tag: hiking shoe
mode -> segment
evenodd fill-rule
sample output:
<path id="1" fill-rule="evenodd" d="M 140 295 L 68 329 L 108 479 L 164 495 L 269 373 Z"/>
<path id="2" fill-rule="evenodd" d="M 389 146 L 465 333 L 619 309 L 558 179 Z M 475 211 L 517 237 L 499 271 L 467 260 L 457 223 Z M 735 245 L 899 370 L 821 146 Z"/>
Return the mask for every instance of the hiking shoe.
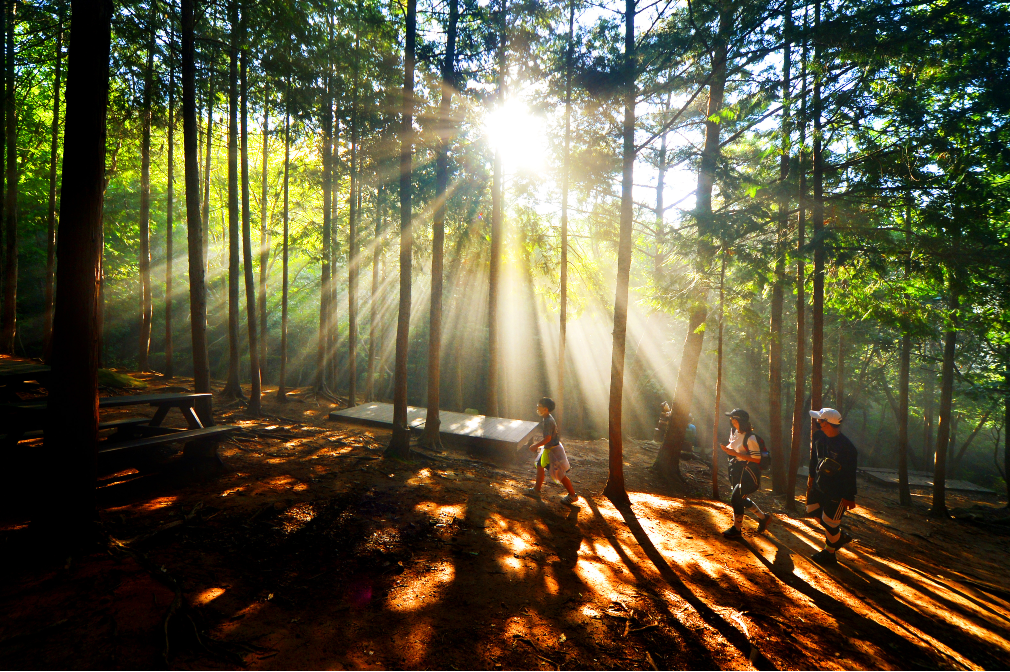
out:
<path id="1" fill-rule="evenodd" d="M 534 488 L 527 488 L 522 494 L 538 501 L 542 501 L 541 492 Z"/>
<path id="2" fill-rule="evenodd" d="M 833 566 L 837 564 L 837 560 L 835 554 L 823 548 L 822 550 L 812 555 L 811 560 L 823 566 Z"/>
<path id="3" fill-rule="evenodd" d="M 743 537 L 741 530 L 734 525 L 729 528 L 722 533 L 725 538 L 730 539 L 738 539 Z"/>
<path id="4" fill-rule="evenodd" d="M 842 530 L 839 540 L 835 546 L 836 551 L 846 544 L 851 543 L 854 539 L 851 534 L 844 530 Z"/>
<path id="5" fill-rule="evenodd" d="M 774 516 L 770 513 L 766 513 L 763 519 L 760 520 L 757 530 L 757 534 L 763 534 L 772 520 Z"/>
<path id="6" fill-rule="evenodd" d="M 578 494 L 574 495 L 568 494 L 563 497 L 560 502 L 565 505 L 573 505 L 579 498 Z"/>

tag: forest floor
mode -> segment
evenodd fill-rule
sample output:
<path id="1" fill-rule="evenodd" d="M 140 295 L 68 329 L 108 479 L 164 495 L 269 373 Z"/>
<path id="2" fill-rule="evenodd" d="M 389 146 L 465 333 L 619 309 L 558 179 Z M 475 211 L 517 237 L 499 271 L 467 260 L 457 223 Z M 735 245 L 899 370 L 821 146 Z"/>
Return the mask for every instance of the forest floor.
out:
<path id="1" fill-rule="evenodd" d="M 457 448 L 416 451 L 410 463 L 382 458 L 388 432 L 328 421 L 331 404 L 301 389 L 281 405 L 268 391 L 263 418 L 250 418 L 239 402 L 214 399 L 217 420 L 242 426 L 219 450 L 227 469 L 216 477 L 196 477 L 169 451 L 136 464 L 103 462 L 98 504 L 105 538 L 92 552 L 57 563 L 35 561 L 30 550 L 29 500 L 44 483 L 44 465 L 28 473 L 8 472 L 1 504 L 0 668 L 345 669 L 349 668 L 512 669 L 1005 669 L 1010 662 L 1010 544 L 1003 503 L 948 495 L 961 519 L 928 519 L 928 493 L 916 493 L 912 507 L 898 507 L 896 491 L 861 480 L 857 507 L 843 522 L 857 540 L 841 551 L 838 567 L 823 569 L 808 558 L 822 546 L 823 534 L 815 519 L 787 514 L 766 488 L 755 499 L 778 517 L 762 537 L 749 517 L 743 541 L 727 541 L 719 533 L 732 522 L 729 505 L 707 498 L 711 472 L 701 460 L 683 463 L 689 494 L 675 493 L 650 471 L 656 444 L 629 440 L 625 455 L 631 509 L 620 511 L 600 494 L 607 480 L 607 441 L 565 441 L 580 499 L 576 508 L 560 505 L 561 487 L 547 484 L 543 504 L 521 495 L 533 478 L 532 455 L 492 462 Z M 136 374 L 154 390 L 186 390 L 191 381 Z"/>

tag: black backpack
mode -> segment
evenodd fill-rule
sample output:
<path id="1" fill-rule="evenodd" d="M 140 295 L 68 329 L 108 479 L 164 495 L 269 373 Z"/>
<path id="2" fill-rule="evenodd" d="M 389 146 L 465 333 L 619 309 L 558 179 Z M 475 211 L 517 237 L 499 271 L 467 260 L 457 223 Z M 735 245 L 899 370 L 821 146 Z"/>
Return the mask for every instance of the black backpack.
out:
<path id="1" fill-rule="evenodd" d="M 772 463 L 771 456 L 766 447 L 764 440 L 760 436 L 753 432 L 749 432 L 744 438 L 744 446 L 746 446 L 750 436 L 754 436 L 758 443 L 761 457 L 759 466 L 761 470 L 766 470 L 770 468 Z"/>

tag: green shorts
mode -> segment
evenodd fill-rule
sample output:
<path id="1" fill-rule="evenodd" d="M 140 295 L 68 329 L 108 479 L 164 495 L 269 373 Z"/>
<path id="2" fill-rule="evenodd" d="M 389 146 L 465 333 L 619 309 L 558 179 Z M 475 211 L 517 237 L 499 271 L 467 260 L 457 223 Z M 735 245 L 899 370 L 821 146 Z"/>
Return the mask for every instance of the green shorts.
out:
<path id="1" fill-rule="evenodd" d="M 544 468 L 548 468 L 550 464 L 550 451 L 545 447 L 542 452 L 539 461 L 540 466 Z"/>

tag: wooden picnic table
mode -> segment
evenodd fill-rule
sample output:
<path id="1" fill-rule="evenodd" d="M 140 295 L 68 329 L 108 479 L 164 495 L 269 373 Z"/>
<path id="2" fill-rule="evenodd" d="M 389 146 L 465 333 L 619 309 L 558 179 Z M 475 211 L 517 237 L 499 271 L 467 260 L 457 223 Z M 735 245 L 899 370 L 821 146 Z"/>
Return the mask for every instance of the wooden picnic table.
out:
<path id="1" fill-rule="evenodd" d="M 17 392 L 33 388 L 31 383 L 36 383 L 44 387 L 51 373 L 51 367 L 37 363 L 5 360 L 0 360 L 0 396 L 8 401 L 15 402 L 19 400 Z"/>
<path id="2" fill-rule="evenodd" d="M 152 418 L 132 418 L 100 423 L 99 429 L 114 429 L 115 433 L 106 440 L 108 447 L 101 450 L 115 449 L 119 450 L 129 447 L 140 447 L 192 439 L 205 438 L 234 430 L 229 426 L 205 428 L 195 411 L 195 405 L 201 400 L 212 397 L 211 393 L 164 393 L 162 394 L 126 395 L 99 398 L 99 409 L 108 409 L 142 405 L 155 406 L 157 410 Z M 3 443 L 12 445 L 23 439 L 41 435 L 49 400 L 42 399 L 0 404 L 0 415 L 7 431 Z M 161 426 L 169 411 L 177 407 L 187 422 L 188 430 Z M 161 436 L 161 440 L 149 440 Z M 130 440 L 138 435 L 142 438 Z"/>

